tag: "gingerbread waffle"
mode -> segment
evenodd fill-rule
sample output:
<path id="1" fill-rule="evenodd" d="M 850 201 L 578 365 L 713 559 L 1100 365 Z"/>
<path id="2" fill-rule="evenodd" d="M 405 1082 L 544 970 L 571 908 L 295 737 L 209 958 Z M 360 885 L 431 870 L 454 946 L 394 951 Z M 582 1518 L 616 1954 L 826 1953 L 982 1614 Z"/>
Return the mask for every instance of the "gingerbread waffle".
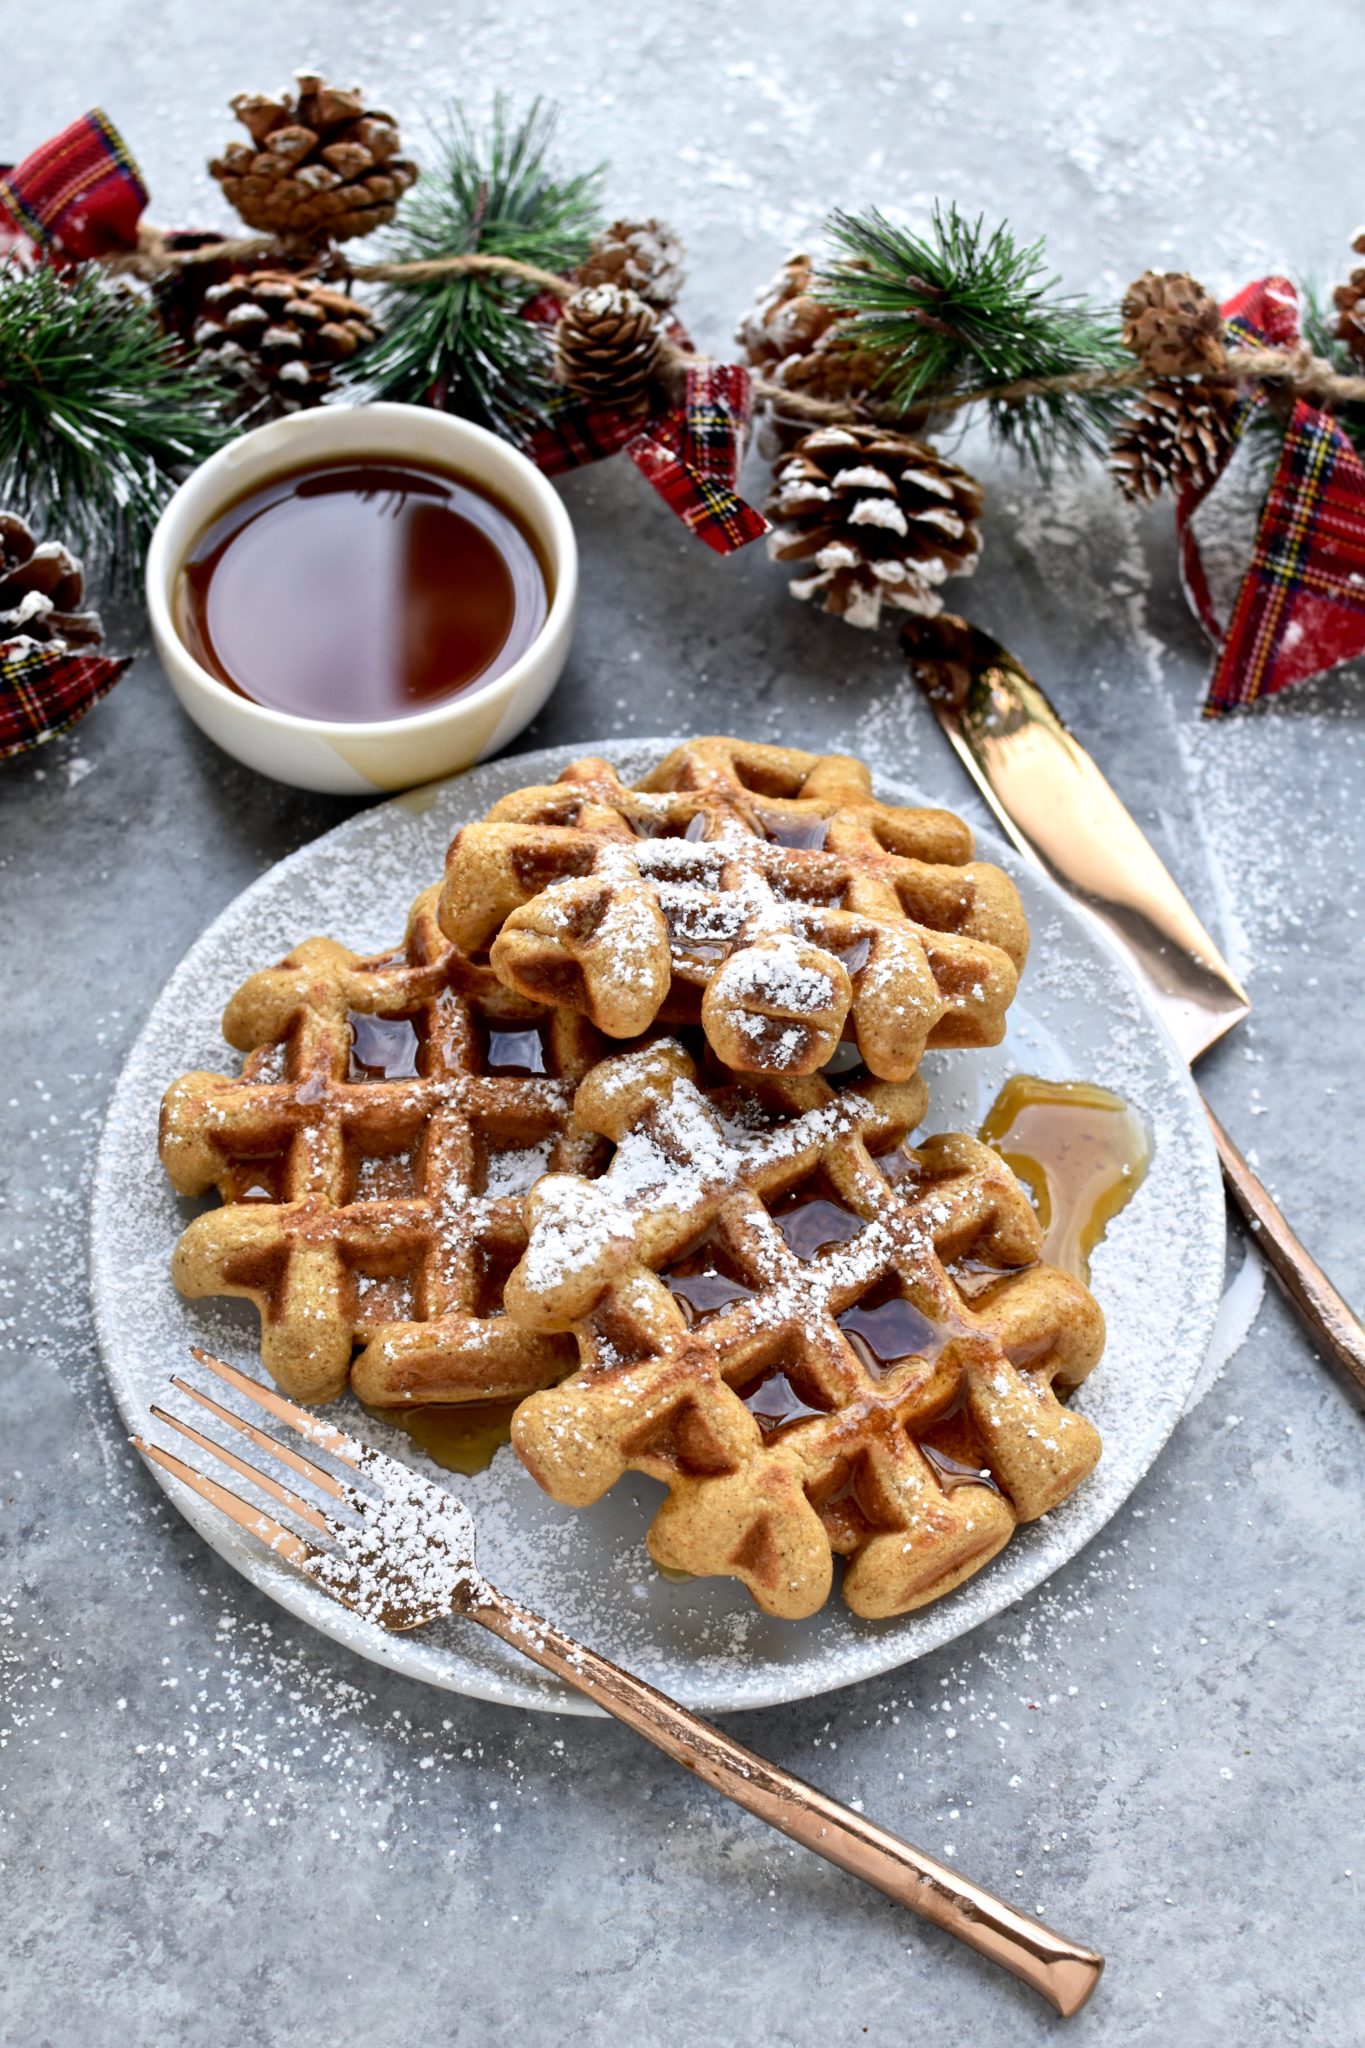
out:
<path id="1" fill-rule="evenodd" d="M 923 1108 L 918 1082 L 835 1094 L 819 1079 L 702 1089 L 681 1046 L 665 1041 L 604 1062 L 577 1091 L 576 1121 L 615 1141 L 612 1165 L 596 1183 L 560 1173 L 541 1180 L 527 1199 L 528 1248 L 504 1290 L 508 1313 L 539 1334 L 575 1333 L 581 1365 L 571 1378 L 522 1402 L 513 1423 L 514 1446 L 552 1497 L 572 1506 L 594 1501 L 628 1470 L 648 1473 L 669 1487 L 648 1539 L 657 1563 L 696 1574 L 737 1576 L 770 1614 L 796 1619 L 820 1608 L 832 1584 L 832 1553 L 845 1555 L 844 1600 L 863 1617 L 898 1615 L 941 1596 L 981 1567 L 1014 1531 L 1067 1496 L 1100 1456 L 1097 1431 L 1056 1397 L 1084 1379 L 1103 1347 L 1103 1316 L 1081 1283 L 1038 1262 L 1042 1236 L 1027 1195 L 998 1156 L 972 1138 L 944 1135 L 910 1151 L 901 1140 Z"/>
<path id="2" fill-rule="evenodd" d="M 175 1188 L 187 1196 L 217 1190 L 225 1205 L 196 1217 L 179 1240 L 172 1272 L 182 1294 L 245 1296 L 260 1309 L 262 1360 L 284 1392 L 307 1401 L 329 1400 L 351 1380 L 358 1395 L 375 1406 L 514 1398 L 554 1381 L 574 1363 L 570 1338 L 520 1329 L 502 1314 L 502 1283 L 526 1245 L 520 1209 L 525 1190 L 545 1168 L 590 1173 L 605 1146 L 567 1128 L 574 1088 L 602 1051 L 593 1027 L 570 1013 L 548 1015 L 459 958 L 438 929 L 434 888 L 415 902 L 401 949 L 365 959 L 326 938 L 311 939 L 239 988 L 224 1012 L 224 1036 L 247 1055 L 240 1077 L 190 1072 L 171 1085 L 162 1107 L 161 1156 Z"/>
<path id="3" fill-rule="evenodd" d="M 582 1012 L 611 1038 L 634 1037 L 656 1023 L 701 1023 L 717 1056 L 734 1071 L 802 1076 L 821 1068 L 847 1036 L 874 1077 L 904 1081 L 914 1072 L 926 1046 L 976 1046 L 998 1043 L 1027 949 L 1027 928 L 1015 886 L 997 867 L 973 862 L 970 830 L 949 812 L 900 808 L 875 801 L 867 766 L 855 759 L 713 738 L 681 745 L 639 784 L 627 788 L 607 761 L 588 758 L 569 766 L 556 784 L 514 792 L 453 840 L 439 912 L 444 931 L 472 959 L 487 955 L 499 979 L 525 997 Z"/>

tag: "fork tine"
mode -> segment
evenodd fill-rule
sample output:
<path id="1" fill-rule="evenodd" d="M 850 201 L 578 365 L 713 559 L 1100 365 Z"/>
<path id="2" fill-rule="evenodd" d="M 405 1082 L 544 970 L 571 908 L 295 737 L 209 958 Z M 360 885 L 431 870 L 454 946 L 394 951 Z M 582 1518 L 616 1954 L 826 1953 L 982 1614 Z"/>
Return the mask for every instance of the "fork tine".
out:
<path id="1" fill-rule="evenodd" d="M 179 1375 L 172 1375 L 171 1384 L 220 1419 L 248 1437 L 257 1447 L 285 1463 L 302 1478 L 338 1499 L 347 1499 L 347 1489 L 333 1474 L 230 1409 Z"/>
<path id="2" fill-rule="evenodd" d="M 367 1452 L 358 1441 L 315 1415 L 291 1402 L 241 1371 L 194 1345 L 191 1352 L 196 1361 L 245 1396 L 305 1437 L 310 1442 L 360 1471 L 367 1463 Z"/>
<path id="3" fill-rule="evenodd" d="M 213 1457 L 226 1464 L 241 1477 L 260 1488 L 281 1505 L 297 1515 L 319 1534 L 335 1538 L 338 1532 L 325 1515 L 289 1487 L 258 1470 L 247 1461 L 194 1426 L 154 1403 L 150 1411 L 158 1421 L 175 1430 Z"/>
<path id="4" fill-rule="evenodd" d="M 131 1441 L 144 1457 L 160 1465 L 280 1556 L 306 1569 L 322 1560 L 325 1554 L 285 1527 L 263 1510 L 256 1509 L 216 1481 L 205 1476 L 177 1456 L 135 1435 Z"/>

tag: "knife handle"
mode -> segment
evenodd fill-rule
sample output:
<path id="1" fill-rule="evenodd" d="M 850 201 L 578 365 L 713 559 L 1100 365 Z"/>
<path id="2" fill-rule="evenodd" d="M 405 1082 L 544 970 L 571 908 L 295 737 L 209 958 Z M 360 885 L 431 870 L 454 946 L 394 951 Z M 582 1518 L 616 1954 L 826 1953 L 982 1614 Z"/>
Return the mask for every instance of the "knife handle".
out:
<path id="1" fill-rule="evenodd" d="M 1206 1107 L 1228 1190 L 1266 1260 L 1312 1334 L 1365 1391 L 1365 1327 L 1321 1268 L 1317 1265 L 1206 1102 Z"/>

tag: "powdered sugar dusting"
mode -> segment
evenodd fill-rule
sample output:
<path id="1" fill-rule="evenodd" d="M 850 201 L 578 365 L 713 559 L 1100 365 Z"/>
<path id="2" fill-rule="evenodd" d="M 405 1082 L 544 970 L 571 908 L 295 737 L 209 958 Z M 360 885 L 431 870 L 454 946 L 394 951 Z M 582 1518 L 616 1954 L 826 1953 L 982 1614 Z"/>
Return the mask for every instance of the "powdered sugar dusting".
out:
<path id="1" fill-rule="evenodd" d="M 489 1589 L 475 1566 L 474 1522 L 467 1508 L 444 1487 L 436 1486 L 396 1460 L 365 1447 L 360 1476 L 374 1485 L 351 1488 L 351 1499 L 333 1519 L 337 1538 L 322 1545 L 304 1568 L 319 1585 L 374 1624 L 445 1616 L 489 1597 Z"/>
<path id="2" fill-rule="evenodd" d="M 523 1273 L 533 1291 L 555 1289 L 573 1275 L 588 1271 L 615 1245 L 628 1256 L 638 1217 L 661 1209 L 683 1218 L 700 1205 L 711 1191 L 745 1182 L 762 1165 L 821 1147 L 871 1113 L 869 1103 L 854 1091 L 784 1123 L 756 1127 L 737 1120 L 725 1124 L 695 1084 L 686 1078 L 674 1080 L 667 1101 L 654 1103 L 648 1118 L 622 1136 L 605 1176 L 591 1184 L 569 1176 L 551 1176 L 539 1187 Z"/>
<path id="3" fill-rule="evenodd" d="M 484 1473 L 454 1483 L 478 1524 L 480 1563 L 493 1582 L 690 1703 L 714 1710 L 822 1691 L 898 1664 L 950 1639 L 1016 1598 L 1087 1543 L 1152 1462 L 1199 1367 L 1221 1284 L 1222 1195 L 1193 1094 L 1121 970 L 1064 903 L 989 838 L 980 851 L 1016 875 L 1033 927 L 1034 949 L 1002 1048 L 930 1055 L 931 1129 L 973 1128 L 1010 1071 L 1105 1080 L 1133 1099 L 1155 1136 L 1149 1178 L 1094 1259 L 1094 1284 L 1111 1326 L 1108 1352 L 1077 1399 L 1105 1436 L 1105 1455 L 1091 1480 L 1060 1510 L 1022 1532 L 989 1570 L 934 1608 L 873 1629 L 852 1623 L 837 1602 L 799 1629 L 771 1621 L 724 1581 L 672 1586 L 641 1564 L 641 1539 L 657 1495 L 647 1480 L 618 1489 L 587 1513 L 562 1510 L 541 1496 L 508 1449 Z M 184 1303 L 168 1281 L 169 1255 L 189 1208 L 172 1196 L 155 1159 L 156 1106 L 163 1086 L 185 1068 L 222 1066 L 219 1014 L 227 992 L 311 931 L 328 931 L 362 952 L 390 944 L 416 888 L 436 877 L 452 830 L 515 787 L 548 781 L 586 749 L 581 745 L 484 767 L 436 792 L 424 809 L 399 803 L 363 813 L 264 876 L 203 938 L 155 1008 L 115 1094 L 96 1183 L 94 1274 L 102 1349 L 124 1418 L 140 1427 L 193 1340 L 250 1365 L 256 1360 L 255 1315 L 238 1303 Z M 443 1686 L 536 1706 L 567 1704 L 557 1685 L 481 1631 L 455 1620 L 404 1638 L 385 1638 L 225 1526 L 219 1516 L 176 1495 L 177 1507 L 278 1601 L 363 1652 Z M 401 1433 L 343 1403 L 336 1413 L 354 1433 L 419 1466 L 421 1456 Z M 645 772 L 671 742 L 602 746 L 629 778 Z M 894 803 L 920 800 L 888 779 L 878 793 Z M 721 1131 L 724 1144 L 743 1144 L 743 1126 Z"/>

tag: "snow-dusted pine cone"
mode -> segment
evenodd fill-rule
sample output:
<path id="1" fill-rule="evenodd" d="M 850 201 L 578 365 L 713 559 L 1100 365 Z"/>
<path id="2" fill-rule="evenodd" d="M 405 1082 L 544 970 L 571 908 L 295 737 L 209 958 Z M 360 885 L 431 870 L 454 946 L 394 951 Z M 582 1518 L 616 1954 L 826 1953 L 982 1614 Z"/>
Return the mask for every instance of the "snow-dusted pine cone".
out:
<path id="1" fill-rule="evenodd" d="M 326 243 L 366 234 L 391 220 L 399 199 L 417 178 L 417 166 L 402 156 L 398 130 L 391 114 L 367 108 L 359 91 L 332 88 L 313 72 L 299 72 L 296 95 L 237 94 L 229 104 L 251 138 L 249 143 L 231 142 L 208 167 L 247 226 L 292 240 Z"/>
<path id="2" fill-rule="evenodd" d="M 1220 306 L 1203 287 L 1185 273 L 1155 273 L 1149 271 L 1129 286 L 1121 305 L 1123 343 L 1156 378 L 1170 378 L 1220 372 L 1226 364 Z"/>
<path id="3" fill-rule="evenodd" d="M 813 266 L 808 255 L 799 252 L 788 259 L 782 270 L 757 293 L 753 307 L 743 318 L 735 332 L 749 363 L 772 383 L 819 398 L 840 399 L 866 390 L 875 379 L 879 367 L 875 357 L 844 331 L 835 308 L 812 295 Z"/>
<path id="4" fill-rule="evenodd" d="M 193 333 L 195 347 L 218 367 L 235 388 L 239 399 L 233 411 L 265 414 L 291 412 L 321 402 L 327 393 L 334 368 L 373 340 L 379 328 L 369 309 L 339 290 L 280 271 L 261 271 L 233 277 L 210 287 L 204 294 L 202 313 Z"/>
<path id="5" fill-rule="evenodd" d="M 651 384 L 660 363 L 665 338 L 654 309 L 633 291 L 615 284 L 603 283 L 575 291 L 565 303 L 562 317 L 555 330 L 556 379 L 578 394 L 615 409 L 647 411 Z"/>
<path id="6" fill-rule="evenodd" d="M 1220 474 L 1236 440 L 1233 425 L 1239 402 L 1235 391 L 1225 387 L 1175 380 L 1152 385 L 1142 396 L 1112 441 L 1110 467 L 1121 490 L 1133 501 L 1151 501 L 1167 490 L 1176 496 L 1190 485 L 1205 489 Z"/>
<path id="7" fill-rule="evenodd" d="M 791 582 L 792 595 L 815 600 L 853 626 L 876 626 L 883 605 L 931 616 L 942 608 L 941 586 L 951 577 L 972 573 L 980 550 L 979 519 L 985 496 L 975 479 L 928 446 L 904 435 L 864 426 L 830 426 L 807 434 L 777 468 L 774 494 L 767 508 L 775 528 L 767 543 L 775 561 L 808 564 L 812 573 Z"/>
<path id="8" fill-rule="evenodd" d="M 55 541 L 37 542 L 27 522 L 14 512 L 0 511 L 0 646 L 26 640 L 61 651 L 67 647 L 89 648 L 99 644 L 104 634 L 98 613 L 83 608 L 84 581 L 81 563 L 63 544 Z"/>
<path id="9" fill-rule="evenodd" d="M 582 288 L 611 283 L 629 290 L 660 312 L 673 306 L 680 294 L 684 278 L 682 242 L 668 225 L 652 218 L 644 221 L 616 220 L 593 239 L 587 258 L 574 274 L 574 282 Z"/>

